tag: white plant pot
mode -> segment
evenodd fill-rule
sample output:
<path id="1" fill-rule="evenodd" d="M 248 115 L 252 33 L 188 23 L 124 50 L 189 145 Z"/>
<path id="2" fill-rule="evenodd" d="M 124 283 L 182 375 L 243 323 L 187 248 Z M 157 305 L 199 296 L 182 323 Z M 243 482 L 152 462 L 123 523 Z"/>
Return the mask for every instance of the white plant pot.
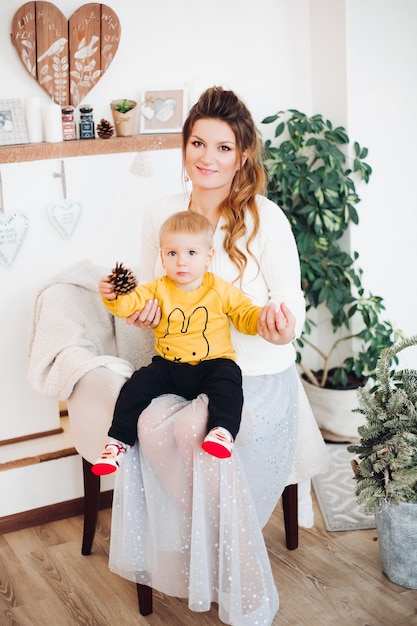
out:
<path id="1" fill-rule="evenodd" d="M 375 514 L 380 554 L 384 572 L 391 581 L 406 588 L 417 589 L 417 502 L 394 504 L 384 502 Z"/>
<path id="2" fill-rule="evenodd" d="M 319 428 L 327 434 L 334 435 L 338 438 L 342 438 L 353 441 L 358 439 L 358 427 L 366 423 L 365 416 L 351 411 L 358 407 L 357 389 L 336 390 L 332 389 L 327 389 L 315 386 L 302 378 L 302 382 Z"/>

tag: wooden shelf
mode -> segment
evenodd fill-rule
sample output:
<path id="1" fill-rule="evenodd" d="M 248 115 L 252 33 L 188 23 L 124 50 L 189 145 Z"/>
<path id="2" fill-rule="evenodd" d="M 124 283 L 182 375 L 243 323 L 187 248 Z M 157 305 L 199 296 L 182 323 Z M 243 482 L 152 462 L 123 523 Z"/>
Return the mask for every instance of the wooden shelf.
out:
<path id="1" fill-rule="evenodd" d="M 111 154 L 180 148 L 182 144 L 181 139 L 181 133 L 166 133 L 162 134 L 151 134 L 137 135 L 130 137 L 113 137 L 109 139 L 96 139 L 74 140 L 56 143 L 26 144 L 0 147 L 0 163 L 12 163 L 61 158 L 107 154 Z"/>

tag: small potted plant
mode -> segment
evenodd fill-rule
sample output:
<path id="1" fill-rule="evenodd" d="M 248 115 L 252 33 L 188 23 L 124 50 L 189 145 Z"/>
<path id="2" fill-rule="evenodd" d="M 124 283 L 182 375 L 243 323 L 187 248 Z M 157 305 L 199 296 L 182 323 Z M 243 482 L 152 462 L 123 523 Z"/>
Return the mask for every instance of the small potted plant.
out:
<path id="1" fill-rule="evenodd" d="M 365 160 L 369 151 L 355 142 L 352 147 L 344 127 L 335 127 L 321 115 L 308 116 L 296 110 L 281 111 L 264 119 L 262 124 L 275 124 L 274 138 L 265 140 L 265 163 L 268 179 L 268 196 L 284 210 L 292 226 L 300 257 L 302 285 L 307 303 L 307 319 L 302 336 L 297 342 L 297 358 L 304 384 L 319 425 L 329 438 L 340 437 L 350 440 L 356 437 L 360 418 L 351 412 L 356 403 L 356 389 L 373 376 L 380 351 L 393 343 L 398 336 L 391 323 L 383 318 L 385 308 L 383 298 L 366 291 L 362 281 L 362 271 L 358 265 L 359 252 L 346 250 L 340 240 L 351 225 L 357 225 L 359 221 L 356 205 L 361 201 L 355 186 L 358 181 L 368 182 L 373 170 Z M 326 328 L 325 341 L 315 340 L 317 321 Z M 321 367 L 311 367 L 312 362 L 321 363 Z"/>
<path id="2" fill-rule="evenodd" d="M 132 136 L 134 131 L 134 127 L 136 119 L 136 113 L 137 101 L 126 99 L 119 99 L 117 100 L 113 100 L 110 104 L 115 128 L 117 136 Z"/>
<path id="3" fill-rule="evenodd" d="M 374 387 L 370 389 L 359 389 L 358 394 L 359 408 L 355 409 L 365 417 L 366 423 L 357 429 L 361 438 L 359 443 L 347 447 L 349 451 L 358 455 L 359 461 L 352 460 L 358 504 L 364 504 L 365 514 L 375 514 L 381 558 L 384 571 L 393 582 L 409 588 L 417 589 L 417 370 L 391 368 L 392 362 L 403 349 L 417 345 L 417 336 L 413 336 L 383 350 L 378 360 Z"/>

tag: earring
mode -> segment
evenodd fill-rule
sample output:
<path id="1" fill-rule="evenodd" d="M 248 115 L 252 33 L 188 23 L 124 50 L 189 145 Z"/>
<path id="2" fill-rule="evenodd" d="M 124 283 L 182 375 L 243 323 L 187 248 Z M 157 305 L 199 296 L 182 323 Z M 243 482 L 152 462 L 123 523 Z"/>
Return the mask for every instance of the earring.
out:
<path id="1" fill-rule="evenodd" d="M 190 179 L 189 178 L 187 174 L 186 173 L 184 179 L 186 183 L 189 182 Z"/>

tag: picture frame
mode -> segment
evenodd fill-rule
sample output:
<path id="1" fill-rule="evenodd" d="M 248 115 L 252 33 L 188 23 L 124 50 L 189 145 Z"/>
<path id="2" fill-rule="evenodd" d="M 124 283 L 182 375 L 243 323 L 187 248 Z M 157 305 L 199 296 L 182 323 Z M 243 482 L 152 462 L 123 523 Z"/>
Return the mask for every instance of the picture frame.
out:
<path id="1" fill-rule="evenodd" d="M 4 146 L 28 143 L 28 137 L 25 122 L 23 108 L 21 101 L 18 99 L 2 99 L 0 102 L 0 146 Z"/>
<path id="2" fill-rule="evenodd" d="M 175 89 L 173 90 L 148 90 L 144 91 L 141 99 L 140 110 L 140 134 L 153 133 L 177 133 L 181 132 L 183 123 L 187 110 L 187 101 L 185 89 Z"/>

